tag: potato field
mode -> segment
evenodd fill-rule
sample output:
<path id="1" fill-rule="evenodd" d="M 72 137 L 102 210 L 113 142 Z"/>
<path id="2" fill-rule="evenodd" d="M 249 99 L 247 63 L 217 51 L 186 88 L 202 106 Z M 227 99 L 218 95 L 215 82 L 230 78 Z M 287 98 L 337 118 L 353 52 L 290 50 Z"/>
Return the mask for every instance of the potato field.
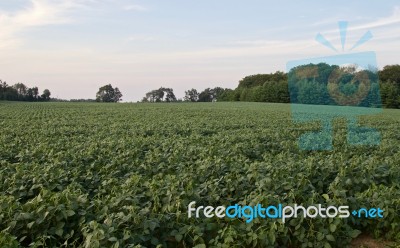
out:
<path id="1" fill-rule="evenodd" d="M 367 126 L 377 128 L 381 133 L 382 140 L 380 146 L 352 146 L 346 143 L 346 122 L 342 118 L 334 121 L 334 151 L 303 151 L 298 148 L 297 140 L 302 133 L 319 129 L 319 122 L 296 124 L 291 120 L 290 104 L 244 103 L 167 103 L 141 104 L 121 103 L 117 104 L 85 103 L 22 103 L 0 102 L 0 247 L 267 247 L 345 247 L 362 232 L 378 240 L 387 240 L 394 244 L 400 244 L 400 110 L 385 109 L 381 114 L 362 117 L 359 121 Z M 247 205 L 263 204 L 346 205 L 351 209 L 379 207 L 384 210 L 384 218 L 377 219 L 367 218 L 293 218 L 284 223 L 278 219 L 254 219 L 250 224 L 240 218 L 188 218 L 188 204 L 194 200 L 197 205 L 224 206 L 236 204 Z"/>

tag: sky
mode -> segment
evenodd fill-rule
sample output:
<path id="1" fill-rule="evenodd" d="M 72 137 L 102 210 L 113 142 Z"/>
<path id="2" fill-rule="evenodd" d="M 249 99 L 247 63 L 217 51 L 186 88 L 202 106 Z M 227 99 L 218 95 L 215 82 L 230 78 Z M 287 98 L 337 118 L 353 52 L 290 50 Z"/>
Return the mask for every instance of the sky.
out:
<path id="1" fill-rule="evenodd" d="M 229 0 L 90 0 L 0 0 L 0 78 L 10 84 L 21 82 L 29 86 L 38 86 L 41 91 L 48 87 L 54 97 L 65 99 L 94 98 L 98 88 L 108 83 L 120 89 L 126 102 L 139 101 L 148 91 L 162 87 L 173 88 L 176 96 L 182 99 L 185 90 L 195 88 L 199 91 L 209 87 L 236 88 L 240 79 L 248 75 L 284 71 L 289 61 L 315 57 L 331 56 L 344 53 L 375 51 L 380 69 L 387 64 L 400 64 L 400 2 L 391 0 L 385 1 L 331 1 L 311 0 L 289 1 L 249 0 L 245 1 Z M 338 26 L 338 21 L 348 21 L 347 40 L 343 51 Z M 368 30 L 372 33 L 373 38 L 355 49 L 348 51 Z M 315 40 L 318 32 L 330 41 L 337 51 L 327 48 Z"/>

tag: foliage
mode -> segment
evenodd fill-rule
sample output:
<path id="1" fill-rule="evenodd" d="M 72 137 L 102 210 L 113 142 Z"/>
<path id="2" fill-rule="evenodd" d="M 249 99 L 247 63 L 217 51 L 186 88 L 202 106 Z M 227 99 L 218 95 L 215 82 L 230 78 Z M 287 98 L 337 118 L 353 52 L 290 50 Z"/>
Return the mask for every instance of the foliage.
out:
<path id="1" fill-rule="evenodd" d="M 382 83 L 380 84 L 381 88 L 380 87 L 381 93 L 381 95 L 384 100 L 384 106 L 388 108 L 400 108 L 400 85 L 396 85 L 395 83 L 391 82 L 385 82 L 387 83 Z"/>
<path id="2" fill-rule="evenodd" d="M 276 71 L 278 72 L 267 74 L 259 74 L 247 76 L 240 80 L 239 83 L 238 87 L 241 88 L 251 88 L 257 86 L 262 86 L 265 82 L 272 81 L 276 82 L 283 81 L 287 81 L 287 77 L 286 73 L 280 71 Z"/>
<path id="3" fill-rule="evenodd" d="M 384 66 L 383 70 L 379 71 L 379 78 L 384 82 L 390 82 L 395 83 L 399 88 L 400 84 L 400 65 L 396 64 L 397 65 L 388 65 Z"/>
<path id="4" fill-rule="evenodd" d="M 321 63 L 316 65 L 312 64 L 305 65 L 301 65 L 286 73 L 278 71 L 274 73 L 266 74 L 260 74 L 247 76 L 240 80 L 237 88 L 229 91 L 221 97 L 221 101 L 271 102 L 278 103 L 298 102 L 320 104 L 328 105 L 335 104 L 332 99 L 327 90 L 326 85 L 335 70 L 339 70 L 339 66 L 335 65 L 329 65 L 325 63 Z M 341 92 L 348 94 L 355 91 L 359 84 L 350 83 L 351 79 L 356 75 L 362 73 L 367 73 L 372 83 L 371 86 L 372 89 L 370 93 L 361 104 L 363 106 L 368 106 L 392 108 L 400 108 L 400 65 L 389 65 L 378 71 L 374 68 L 369 68 L 360 72 L 354 67 L 349 66 L 343 69 L 348 75 L 341 78 L 340 87 Z M 316 67 L 316 71 L 308 69 Z M 294 73 L 299 73 L 298 76 L 293 76 Z M 298 72 L 303 69 L 304 74 Z M 380 98 L 379 104 L 375 101 Z M 375 94 L 380 92 L 380 96 Z"/>
<path id="5" fill-rule="evenodd" d="M 315 64 L 302 65 L 292 68 L 288 74 L 289 80 L 288 79 L 291 103 L 313 104 L 324 105 L 345 105 L 371 107 L 381 107 L 382 105 L 377 72 L 372 70 L 361 70 L 355 66 L 349 66 L 339 67 L 335 65 L 330 65 L 323 63 Z"/>
<path id="6" fill-rule="evenodd" d="M 209 88 L 204 89 L 199 95 L 199 97 L 198 101 L 201 102 L 211 102 L 215 100 L 217 100 L 217 94 L 223 89 L 219 88 L 216 88 L 217 90 Z"/>
<path id="7" fill-rule="evenodd" d="M 346 123 L 339 120 L 335 124 L 335 150 L 326 152 L 304 152 L 297 149 L 297 139 L 302 132 L 317 129 L 319 124 L 295 125 L 290 118 L 290 106 L 283 104 L 244 103 L 152 104 L 128 104 L 114 105 L 75 103 L 36 104 L 0 102 L 0 207 L 0 247 L 7 247 L 92 247 L 212 247 L 344 247 L 362 231 L 377 237 L 400 241 L 400 193 L 399 110 L 385 110 L 383 114 L 360 119 L 362 123 L 379 128 L 382 133 L 381 147 L 352 147 L 346 143 Z M 257 219 L 247 225 L 243 219 L 187 218 L 187 206 L 193 200 L 199 205 L 256 204 L 319 204 L 348 205 L 352 208 L 367 207 L 380 207 L 385 210 L 385 218 L 379 220 L 357 219 L 292 219 L 284 224 L 279 220 Z"/>
<path id="8" fill-rule="evenodd" d="M 197 102 L 199 98 L 199 94 L 196 89 L 192 88 L 192 89 L 185 91 L 185 95 L 184 100 L 190 102 Z"/>
<path id="9" fill-rule="evenodd" d="M 213 88 L 207 88 L 202 91 L 199 94 L 197 90 L 192 88 L 191 90 L 185 91 L 185 95 L 184 99 L 185 101 L 194 102 L 203 102 L 224 101 L 230 101 L 229 93 L 233 91 L 232 90 L 227 88 L 215 87 Z"/>
<path id="10" fill-rule="evenodd" d="M 110 84 L 100 87 L 96 95 L 96 101 L 99 102 L 118 102 L 122 100 L 121 97 L 123 96 L 119 89 L 116 87 L 117 88 L 113 88 L 111 84 Z"/>
<path id="11" fill-rule="evenodd" d="M 42 95 L 39 95 L 39 91 L 38 87 L 36 87 L 28 88 L 25 84 L 21 83 L 14 84 L 13 86 L 9 86 L 5 81 L 0 80 L 0 100 L 17 101 L 49 101 L 51 93 L 48 89 L 44 90 Z"/>
<path id="12" fill-rule="evenodd" d="M 142 99 L 142 102 L 166 102 L 176 102 L 177 100 L 173 92 L 173 89 L 171 88 L 160 87 L 159 89 L 153 90 L 145 94 L 147 95 Z M 165 95 L 165 99 L 164 97 Z"/>

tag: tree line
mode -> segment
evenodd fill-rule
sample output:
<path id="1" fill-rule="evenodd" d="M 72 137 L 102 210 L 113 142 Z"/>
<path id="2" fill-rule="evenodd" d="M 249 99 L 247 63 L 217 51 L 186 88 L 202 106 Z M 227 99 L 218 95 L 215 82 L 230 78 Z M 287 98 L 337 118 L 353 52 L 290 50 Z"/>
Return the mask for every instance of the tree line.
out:
<path id="1" fill-rule="evenodd" d="M 331 80 L 333 75 L 338 71 L 342 73 L 340 78 L 337 82 L 337 87 L 345 96 L 354 94 L 360 85 L 360 80 L 355 80 L 362 74 L 366 74 L 370 81 L 371 93 L 365 96 L 360 104 L 363 106 L 372 106 L 392 108 L 400 108 L 400 65 L 387 65 L 381 70 L 371 68 L 364 70 L 358 70 L 355 66 L 340 67 L 336 65 L 329 65 L 325 63 L 321 63 L 316 65 L 312 64 L 306 65 L 301 65 L 291 70 L 287 73 L 279 71 L 274 73 L 264 74 L 249 75 L 240 80 L 238 86 L 234 89 L 218 87 L 211 88 L 207 88 L 202 91 L 193 88 L 186 90 L 183 99 L 177 99 L 172 88 L 162 87 L 147 92 L 141 101 L 147 103 L 170 102 L 202 102 L 225 101 L 263 102 L 286 103 L 294 102 L 312 104 L 336 104 L 329 92 L 328 82 Z M 78 101 L 117 102 L 121 101 L 122 94 L 118 88 L 114 88 L 109 84 L 100 88 L 96 95 L 96 100 L 87 99 L 73 100 Z"/>
<path id="2" fill-rule="evenodd" d="M 193 88 L 189 90 L 185 91 L 185 95 L 183 99 L 177 99 L 174 93 L 172 88 L 161 87 L 158 89 L 152 90 L 147 93 L 140 102 L 148 102 L 152 103 L 161 102 L 180 102 L 184 101 L 189 102 L 210 102 L 215 101 L 218 99 L 224 99 L 227 92 L 232 91 L 231 89 L 226 89 L 219 87 L 211 88 L 207 88 L 200 92 Z"/>
<path id="3" fill-rule="evenodd" d="M 150 91 L 146 93 L 141 102 L 157 103 L 158 102 L 203 102 L 226 101 L 266 102 L 283 103 L 296 102 L 300 103 L 317 104 L 334 104 L 332 97 L 329 93 L 328 82 L 336 71 L 343 71 L 342 77 L 337 82 L 337 87 L 346 97 L 346 94 L 350 96 L 356 92 L 360 84 L 356 79 L 362 74 L 368 75 L 371 82 L 372 93 L 365 97 L 362 104 L 369 104 L 369 106 L 380 106 L 390 108 L 400 108 L 400 65 L 387 65 L 381 70 L 374 69 L 360 70 L 351 66 L 344 68 L 334 65 L 329 65 L 325 63 L 319 64 L 301 65 L 295 68 L 286 73 L 279 71 L 274 73 L 264 74 L 249 75 L 240 80 L 238 85 L 235 89 L 231 89 L 219 87 L 207 88 L 202 91 L 193 88 L 186 90 L 183 99 L 177 99 L 172 88 L 162 87 Z M 51 92 L 46 88 L 41 95 L 37 86 L 30 88 L 20 82 L 11 86 L 0 80 L 0 100 L 21 101 L 66 101 L 68 100 L 54 99 L 50 99 Z M 78 102 L 120 102 L 122 99 L 122 92 L 116 87 L 114 88 L 110 83 L 99 88 L 95 99 L 72 99 L 67 101 Z M 376 98 L 380 100 L 378 104 Z M 375 95 L 379 92 L 379 96 Z"/>
<path id="4" fill-rule="evenodd" d="M 172 89 L 162 87 L 147 93 L 141 102 L 172 102 L 176 101 L 197 102 L 228 101 L 262 102 L 285 103 L 295 102 L 295 103 L 318 104 L 337 104 L 332 96 L 329 92 L 329 87 L 328 82 L 333 80 L 334 73 L 340 73 L 340 78 L 337 77 L 335 87 L 341 91 L 344 97 L 354 95 L 359 88 L 362 75 L 367 76 L 369 81 L 369 94 L 365 95 L 358 105 L 363 106 L 368 106 L 392 108 L 400 108 L 400 65 L 387 65 L 381 70 L 371 68 L 360 70 L 354 66 L 340 67 L 336 65 L 329 65 L 325 63 L 298 66 L 287 73 L 279 71 L 268 74 L 259 74 L 247 76 L 240 80 L 237 88 L 231 89 L 218 87 L 212 88 L 208 88 L 200 92 L 193 88 L 186 91 L 183 100 L 176 100 Z"/>
<path id="5" fill-rule="evenodd" d="M 38 101 L 48 101 L 50 100 L 51 92 L 47 89 L 46 88 L 41 95 L 39 91 L 38 87 L 33 87 L 31 88 L 22 83 L 18 83 L 11 86 L 6 83 L 8 82 L 0 80 L 0 100 L 17 101 L 31 101 L 29 102 Z"/>
<path id="6" fill-rule="evenodd" d="M 314 104 L 334 104 L 332 96 L 328 92 L 328 87 L 327 82 L 332 81 L 332 77 L 337 71 L 341 72 L 341 76 L 336 83 L 339 90 L 345 95 L 350 96 L 356 92 L 360 85 L 360 75 L 367 75 L 370 82 L 369 95 L 367 93 L 360 104 L 362 106 L 372 106 L 391 108 L 400 108 L 400 65 L 387 65 L 381 70 L 370 68 L 364 70 L 360 70 L 353 66 L 343 67 L 321 63 L 316 65 L 312 64 L 299 66 L 286 73 L 278 71 L 274 73 L 247 76 L 240 80 L 237 88 L 231 91 L 218 101 L 237 101 L 285 103 L 294 102 Z M 303 75 L 299 78 L 293 74 L 301 74 L 300 72 L 316 75 Z"/>

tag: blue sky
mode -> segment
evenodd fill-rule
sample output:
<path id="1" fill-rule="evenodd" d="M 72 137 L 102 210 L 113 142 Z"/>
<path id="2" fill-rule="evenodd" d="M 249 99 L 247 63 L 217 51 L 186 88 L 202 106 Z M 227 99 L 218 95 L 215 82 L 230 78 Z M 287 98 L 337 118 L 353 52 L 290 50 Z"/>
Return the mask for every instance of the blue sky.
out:
<path id="1" fill-rule="evenodd" d="M 375 38 L 351 52 L 375 51 L 379 66 L 400 63 L 400 3 L 396 1 L 271 1 L 251 0 L 247 1 L 207 0 L 200 1 L 110 0 L 15 0 L 0 2 L 0 77 L 10 84 L 21 82 L 31 86 L 36 85 L 41 89 L 49 88 L 55 98 L 93 98 L 98 88 L 107 83 L 118 86 L 124 95 L 124 101 L 136 101 L 141 99 L 147 91 L 163 86 L 172 87 L 178 97 L 183 97 L 185 89 L 195 88 L 199 90 L 217 86 L 235 88 L 239 80 L 247 75 L 285 70 L 287 61 L 313 57 L 329 56 L 338 54 L 315 41 L 316 34 L 320 32 L 341 52 L 337 21 L 349 21 L 347 48 L 351 47 L 366 31 L 370 30 Z"/>

